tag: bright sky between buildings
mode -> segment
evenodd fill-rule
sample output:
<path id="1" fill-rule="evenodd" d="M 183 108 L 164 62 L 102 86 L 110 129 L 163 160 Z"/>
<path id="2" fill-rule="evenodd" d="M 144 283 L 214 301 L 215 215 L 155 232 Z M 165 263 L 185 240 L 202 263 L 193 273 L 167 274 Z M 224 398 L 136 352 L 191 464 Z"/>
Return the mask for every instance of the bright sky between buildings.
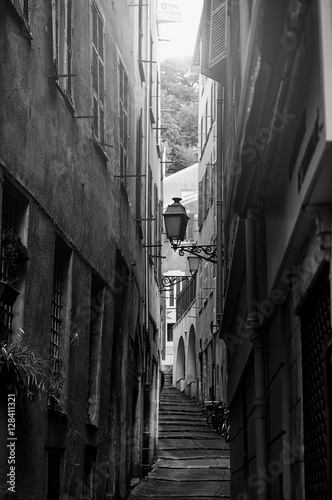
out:
<path id="1" fill-rule="evenodd" d="M 161 39 L 168 39 L 171 41 L 162 41 L 160 45 L 161 60 L 176 57 L 193 56 L 194 49 L 204 0 L 174 0 L 174 2 L 182 12 L 182 22 L 162 23 L 159 24 L 159 34 Z M 168 3 L 170 6 L 171 2 L 164 2 L 164 4 Z M 158 0 L 161 4 L 163 0 Z"/>

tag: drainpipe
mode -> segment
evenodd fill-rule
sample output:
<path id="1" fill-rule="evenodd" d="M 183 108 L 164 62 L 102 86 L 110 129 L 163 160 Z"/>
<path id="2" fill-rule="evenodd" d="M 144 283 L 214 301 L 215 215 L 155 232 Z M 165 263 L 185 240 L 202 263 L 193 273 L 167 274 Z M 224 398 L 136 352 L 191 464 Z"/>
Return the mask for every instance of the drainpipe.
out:
<path id="1" fill-rule="evenodd" d="M 149 150 L 150 146 L 150 124 L 149 120 L 150 112 L 149 104 L 150 104 L 149 98 L 150 94 L 150 63 L 147 63 L 147 70 L 145 92 L 145 141 L 146 145 L 145 152 L 145 217 L 145 235 L 146 243 L 148 243 L 149 225 L 152 222 L 148 220 L 150 215 L 149 213 L 149 166 L 150 154 Z M 145 250 L 145 326 L 144 324 L 145 333 L 149 331 L 149 246 Z M 151 54 L 150 53 L 150 8 L 149 1 L 146 1 L 146 7 L 147 16 L 146 20 L 147 30 L 147 46 L 146 51 L 147 57 L 147 61 L 150 61 Z"/>
<path id="2" fill-rule="evenodd" d="M 145 306 L 144 329 L 144 342 L 145 374 L 143 398 L 143 425 L 142 448 L 142 474 L 145 478 L 149 471 L 150 442 L 150 368 L 148 365 L 150 357 L 147 356 L 147 353 L 150 348 L 149 343 L 149 254 L 150 248 L 146 246 L 145 251 Z M 147 64 L 145 92 L 145 236 L 146 244 L 148 244 L 149 224 L 152 222 L 148 220 L 150 216 L 149 211 L 149 185 L 150 135 L 150 123 L 149 119 L 150 113 L 150 75 L 151 67 L 149 62 Z M 151 57 L 150 48 L 150 1 L 146 0 L 146 29 L 147 35 L 146 58 L 148 62 Z"/>
<path id="3" fill-rule="evenodd" d="M 217 180 L 217 191 L 216 195 L 217 215 L 217 263 L 216 300 L 216 315 L 217 325 L 220 325 L 222 316 L 223 306 L 223 224 L 222 211 L 223 185 L 222 178 L 223 180 L 222 163 L 222 142 L 223 120 L 224 94 L 222 86 L 218 82 L 217 91 Z"/>
<path id="4" fill-rule="evenodd" d="M 255 389 L 253 402 L 254 406 L 255 429 L 256 463 L 257 479 L 260 483 L 266 479 L 268 466 L 267 447 L 267 424 L 266 420 L 267 404 L 266 393 L 265 360 L 264 345 L 260 329 L 258 314 L 254 306 L 257 302 L 257 271 L 256 264 L 257 260 L 256 249 L 256 224 L 258 220 L 257 210 L 253 209 L 249 209 L 247 213 L 247 217 L 245 221 L 246 255 L 247 291 L 247 305 L 248 309 L 247 326 L 249 337 L 253 345 L 254 355 L 254 369 Z M 266 482 L 265 488 L 260 488 L 257 492 L 257 500 L 267 500 L 268 496 L 268 486 Z"/>

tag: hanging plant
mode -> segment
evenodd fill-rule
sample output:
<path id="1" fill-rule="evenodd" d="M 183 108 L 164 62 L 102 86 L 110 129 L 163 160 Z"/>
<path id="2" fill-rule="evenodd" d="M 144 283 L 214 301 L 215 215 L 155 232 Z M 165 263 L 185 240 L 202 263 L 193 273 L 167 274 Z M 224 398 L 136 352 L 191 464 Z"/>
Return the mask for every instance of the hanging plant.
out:
<path id="1" fill-rule="evenodd" d="M 9 341 L 0 343 L 0 380 L 2 388 L 15 392 L 18 398 L 26 398 L 31 401 L 40 396 L 45 389 L 45 383 L 47 379 L 46 361 L 38 355 L 30 346 L 22 341 Z"/>

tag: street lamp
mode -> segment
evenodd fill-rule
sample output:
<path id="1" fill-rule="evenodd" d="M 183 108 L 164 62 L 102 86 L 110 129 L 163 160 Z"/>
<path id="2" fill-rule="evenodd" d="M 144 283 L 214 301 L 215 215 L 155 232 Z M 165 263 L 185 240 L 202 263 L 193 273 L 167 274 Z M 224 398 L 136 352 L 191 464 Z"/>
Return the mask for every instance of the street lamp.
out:
<path id="1" fill-rule="evenodd" d="M 172 247 L 175 251 L 184 239 L 189 218 L 186 212 L 186 210 L 180 202 L 181 198 L 173 198 L 174 202 L 172 205 L 168 205 L 167 209 L 163 215 L 164 217 L 165 225 L 167 236 L 170 242 Z"/>
<path id="2" fill-rule="evenodd" d="M 192 276 L 193 276 L 197 273 L 200 259 L 194 255 L 192 256 L 187 257 L 189 268 L 189 270 Z"/>
<path id="3" fill-rule="evenodd" d="M 216 252 L 216 245 L 198 245 L 194 243 L 191 245 L 181 245 L 181 243 L 184 239 L 189 218 L 184 207 L 180 202 L 182 198 L 173 198 L 174 202 L 172 205 L 168 205 L 167 209 L 163 215 L 165 223 L 166 234 L 174 251 L 179 250 L 179 255 L 184 256 L 185 252 L 192 254 L 197 257 L 203 258 L 203 259 L 213 263 L 217 263 Z"/>

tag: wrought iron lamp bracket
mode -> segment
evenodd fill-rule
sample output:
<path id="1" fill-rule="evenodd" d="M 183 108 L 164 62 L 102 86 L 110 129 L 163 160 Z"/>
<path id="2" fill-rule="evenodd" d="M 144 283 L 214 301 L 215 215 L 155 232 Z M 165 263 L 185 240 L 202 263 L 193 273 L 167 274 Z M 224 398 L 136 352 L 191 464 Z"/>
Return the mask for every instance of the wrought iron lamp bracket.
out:
<path id="1" fill-rule="evenodd" d="M 178 283 L 185 281 L 189 281 L 192 277 L 193 276 L 163 276 L 161 279 L 161 286 L 163 289 L 167 287 L 170 287 Z"/>
<path id="2" fill-rule="evenodd" d="M 217 250 L 216 245 L 180 245 L 173 249 L 179 249 L 179 255 L 184 256 L 186 252 L 196 256 L 212 263 L 217 264 Z"/>

